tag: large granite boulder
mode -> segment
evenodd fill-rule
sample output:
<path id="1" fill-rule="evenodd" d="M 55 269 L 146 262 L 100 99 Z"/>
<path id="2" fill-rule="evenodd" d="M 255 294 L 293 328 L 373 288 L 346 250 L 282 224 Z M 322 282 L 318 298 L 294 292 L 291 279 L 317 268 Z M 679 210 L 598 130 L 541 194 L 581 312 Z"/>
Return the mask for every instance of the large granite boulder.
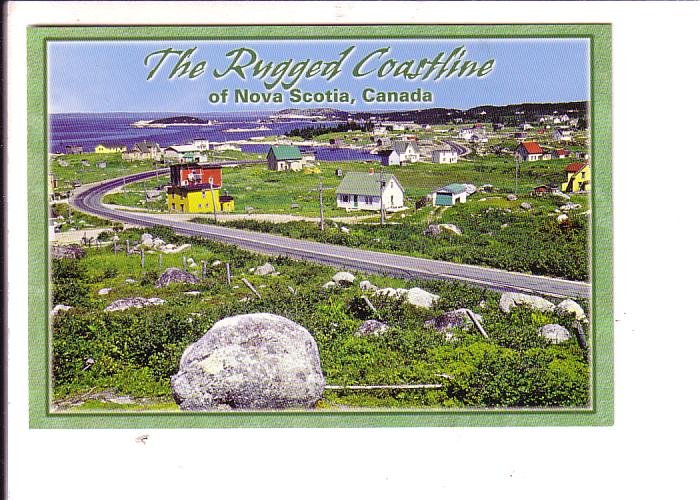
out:
<path id="1" fill-rule="evenodd" d="M 587 320 L 585 313 L 583 309 L 579 304 L 574 301 L 570 299 L 566 299 L 557 305 L 555 309 L 557 313 L 564 315 L 573 315 L 576 320 L 583 321 Z"/>
<path id="2" fill-rule="evenodd" d="M 423 324 L 425 328 L 433 328 L 440 332 L 444 332 L 455 329 L 469 329 L 474 325 L 465 308 L 458 309 L 446 312 L 438 317 L 427 321 Z M 474 314 L 477 321 L 482 322 L 483 318 L 478 314 Z"/>
<path id="3" fill-rule="evenodd" d="M 510 313 L 511 308 L 517 306 L 526 306 L 538 311 L 547 312 L 553 312 L 555 308 L 554 304 L 542 297 L 518 293 L 506 292 L 501 295 L 499 306 L 502 311 L 506 313 Z"/>
<path id="4" fill-rule="evenodd" d="M 353 284 L 355 280 L 355 276 L 351 273 L 342 271 L 337 273 L 331 278 L 333 282 L 341 286 L 348 286 Z"/>
<path id="5" fill-rule="evenodd" d="M 178 268 L 167 268 L 159 277 L 156 281 L 155 286 L 157 288 L 165 287 L 173 283 L 182 283 L 195 284 L 199 282 L 199 278 L 190 273 Z"/>
<path id="6" fill-rule="evenodd" d="M 276 409 L 298 407 L 311 408 L 321 398 L 325 385 L 316 341 L 305 328 L 286 318 L 268 313 L 256 313 L 229 317 L 219 321 L 195 343 L 187 347 L 181 358 L 179 373 L 171 377 L 173 396 L 183 411 L 201 411 L 247 409 Z"/>
<path id="7" fill-rule="evenodd" d="M 406 298 L 407 302 L 417 307 L 426 308 L 431 308 L 440 298 L 439 296 L 426 291 L 420 288 L 415 287 L 408 290 L 406 294 Z"/>
<path id="8" fill-rule="evenodd" d="M 547 324 L 542 327 L 538 330 L 538 334 L 548 340 L 552 343 L 560 343 L 568 340 L 571 336 L 568 330 L 564 327 L 560 325 L 556 324 Z"/>

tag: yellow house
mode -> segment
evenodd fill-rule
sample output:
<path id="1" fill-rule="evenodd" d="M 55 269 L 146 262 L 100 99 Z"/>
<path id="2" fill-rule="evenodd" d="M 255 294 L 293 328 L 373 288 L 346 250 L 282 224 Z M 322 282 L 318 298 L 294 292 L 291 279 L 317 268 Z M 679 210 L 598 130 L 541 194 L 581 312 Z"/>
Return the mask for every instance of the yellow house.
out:
<path id="1" fill-rule="evenodd" d="M 121 144 L 107 143 L 102 144 L 98 144 L 95 148 L 94 153 L 122 153 L 127 151 L 127 147 Z"/>
<path id="2" fill-rule="evenodd" d="M 191 213 L 214 213 L 215 208 L 217 213 L 229 212 L 233 212 L 234 208 L 234 202 L 232 197 L 228 195 L 221 195 L 218 188 L 211 189 L 205 185 L 200 186 L 186 187 L 172 186 L 168 188 L 168 192 L 167 201 L 169 210 L 174 212 Z"/>
<path id="3" fill-rule="evenodd" d="M 577 162 L 569 164 L 565 169 L 566 174 L 567 172 L 567 180 L 562 185 L 562 192 L 590 192 L 591 183 L 590 166 L 588 163 Z"/>

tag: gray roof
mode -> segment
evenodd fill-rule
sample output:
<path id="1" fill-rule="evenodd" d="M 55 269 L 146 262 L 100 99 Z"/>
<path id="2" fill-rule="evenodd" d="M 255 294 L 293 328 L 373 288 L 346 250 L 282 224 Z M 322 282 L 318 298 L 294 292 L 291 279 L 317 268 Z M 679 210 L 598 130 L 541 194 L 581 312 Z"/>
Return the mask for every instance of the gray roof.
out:
<path id="1" fill-rule="evenodd" d="M 415 150 L 418 151 L 418 146 L 416 142 L 417 141 L 396 141 L 394 142 L 393 143 L 393 148 L 396 152 L 400 154 L 405 153 L 409 145 L 412 145 Z"/>
<path id="2" fill-rule="evenodd" d="M 372 174 L 363 172 L 347 172 L 336 191 L 337 193 L 346 194 L 352 194 L 372 196 L 380 196 L 380 173 L 376 173 Z M 403 192 L 403 189 L 394 175 L 385 173 L 384 177 L 386 184 L 391 180 L 395 181 L 399 187 Z"/>

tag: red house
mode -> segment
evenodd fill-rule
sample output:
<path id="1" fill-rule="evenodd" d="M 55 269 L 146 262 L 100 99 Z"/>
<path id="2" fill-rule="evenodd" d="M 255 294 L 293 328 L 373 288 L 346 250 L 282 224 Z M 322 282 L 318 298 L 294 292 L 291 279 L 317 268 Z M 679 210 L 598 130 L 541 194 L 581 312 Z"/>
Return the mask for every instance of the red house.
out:
<path id="1" fill-rule="evenodd" d="M 213 188 L 219 188 L 222 184 L 221 165 L 191 164 L 174 164 L 170 166 L 170 184 L 174 187 L 192 187 L 202 185 L 206 185 L 207 187 L 211 184 Z"/>
<path id="2" fill-rule="evenodd" d="M 515 151 L 515 156 L 519 157 L 520 161 L 537 161 L 542 159 L 544 152 L 540 146 L 537 142 L 521 142 L 518 146 Z"/>

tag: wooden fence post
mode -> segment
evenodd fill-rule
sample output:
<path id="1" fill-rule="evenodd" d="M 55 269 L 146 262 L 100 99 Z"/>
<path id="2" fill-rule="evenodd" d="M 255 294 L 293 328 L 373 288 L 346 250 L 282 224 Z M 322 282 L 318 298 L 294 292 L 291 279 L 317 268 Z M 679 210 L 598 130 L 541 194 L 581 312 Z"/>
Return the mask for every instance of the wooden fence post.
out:
<path id="1" fill-rule="evenodd" d="M 130 252 L 130 244 L 128 238 L 126 241 L 126 254 L 128 255 Z"/>
<path id="2" fill-rule="evenodd" d="M 202 267 L 201 274 L 202 279 L 205 279 L 206 277 L 206 266 L 207 264 L 205 260 L 202 260 L 201 263 Z"/>
<path id="3" fill-rule="evenodd" d="M 114 253 L 116 256 L 117 252 L 117 243 L 118 242 L 114 241 L 113 248 Z"/>
<path id="4" fill-rule="evenodd" d="M 183 270 L 186 271 L 187 271 L 187 260 L 185 256 L 183 254 Z"/>
<path id="5" fill-rule="evenodd" d="M 162 253 L 159 253 L 159 269 L 162 269 Z"/>
<path id="6" fill-rule="evenodd" d="M 144 268 L 145 268 L 145 254 L 143 249 L 142 247 L 140 251 L 141 257 L 141 267 Z"/>
<path id="7" fill-rule="evenodd" d="M 231 276 L 230 267 L 230 263 L 227 262 L 225 265 L 226 265 L 227 281 L 227 285 L 230 286 L 231 284 Z"/>

